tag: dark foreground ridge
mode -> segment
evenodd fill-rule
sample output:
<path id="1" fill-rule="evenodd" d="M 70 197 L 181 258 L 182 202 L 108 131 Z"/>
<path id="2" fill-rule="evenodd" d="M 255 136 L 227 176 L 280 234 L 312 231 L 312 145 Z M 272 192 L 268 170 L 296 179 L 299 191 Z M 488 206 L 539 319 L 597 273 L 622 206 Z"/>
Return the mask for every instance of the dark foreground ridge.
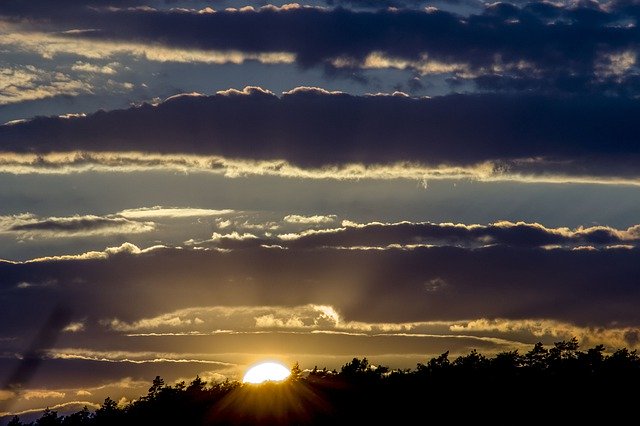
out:
<path id="1" fill-rule="evenodd" d="M 286 382 L 252 385 L 231 381 L 209 385 L 198 377 L 189 384 L 167 385 L 157 376 L 146 395 L 122 407 L 109 397 L 93 414 L 87 408 L 67 416 L 59 416 L 55 411 L 47 410 L 32 425 L 219 425 L 258 424 L 262 425 L 411 424 L 478 422 L 482 424 L 523 424 L 591 421 L 600 421 L 609 424 L 633 417 L 639 395 L 640 359 L 636 351 L 621 349 L 607 355 L 604 346 L 599 345 L 585 351 L 579 351 L 577 339 L 555 343 L 549 350 L 539 343 L 523 356 L 516 351 L 499 353 L 494 357 L 488 358 L 474 350 L 451 361 L 447 352 L 423 364 L 419 363 L 415 370 L 391 370 L 384 366 L 374 366 L 366 359 L 355 358 L 338 371 L 315 368 L 307 374 L 294 364 L 290 378 Z M 18 417 L 14 417 L 9 425 L 23 425 Z"/>

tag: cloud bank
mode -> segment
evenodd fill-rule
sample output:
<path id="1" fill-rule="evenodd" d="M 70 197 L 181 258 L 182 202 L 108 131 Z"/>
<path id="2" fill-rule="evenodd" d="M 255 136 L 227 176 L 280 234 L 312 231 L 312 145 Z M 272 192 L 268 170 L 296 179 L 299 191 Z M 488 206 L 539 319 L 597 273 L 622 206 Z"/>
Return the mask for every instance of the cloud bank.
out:
<path id="1" fill-rule="evenodd" d="M 418 99 L 399 96 L 354 96 L 311 88 L 297 88 L 278 97 L 264 89 L 249 87 L 242 91 L 230 90 L 210 96 L 188 95 L 173 97 L 157 105 L 145 105 L 124 110 L 102 111 L 81 118 L 39 117 L 30 121 L 0 126 L 0 148 L 3 161 L 7 166 L 22 162 L 35 166 L 19 156 L 60 152 L 149 153 L 163 154 L 158 158 L 131 155 L 131 163 L 153 167 L 154 160 L 163 163 L 177 155 L 175 162 L 190 165 L 179 155 L 208 156 L 268 163 L 264 171 L 274 173 L 298 168 L 299 175 L 310 169 L 332 175 L 331 167 L 342 169 L 373 168 L 381 165 L 412 169 L 426 168 L 429 176 L 467 174 L 473 177 L 473 170 L 484 170 L 489 178 L 502 175 L 540 177 L 571 176 L 577 179 L 637 179 L 639 175 L 640 153 L 636 139 L 635 117 L 640 113 L 640 101 L 633 99 L 594 96 L 561 98 L 543 96 L 475 95 L 452 95 L 429 99 Z M 63 164 L 86 163 L 85 156 L 70 155 Z M 221 163 L 205 161 L 210 169 L 220 167 Z"/>
<path id="2" fill-rule="evenodd" d="M 123 217 L 87 215 L 81 216 L 39 218 L 33 214 L 25 213 L 8 216 L 0 216 L 0 234 L 12 234 L 22 239 L 27 238 L 93 237 L 100 236 L 132 234 L 149 232 L 155 230 L 155 223 L 147 221 L 134 221 Z"/>
<path id="3" fill-rule="evenodd" d="M 226 306 L 243 305 L 302 305 L 309 304 L 333 306 L 348 321 L 381 322 L 407 322 L 494 318 L 517 319 L 543 318 L 586 326 L 640 326 L 636 307 L 640 297 L 635 279 L 638 274 L 638 248 L 614 248 L 603 250 L 581 250 L 525 248 L 494 246 L 475 249 L 445 246 L 387 250 L 297 249 L 258 248 L 232 251 L 159 248 L 149 250 L 111 249 L 103 256 L 83 256 L 44 259 L 28 262 L 0 262 L 4 292 L 11 295 L 13 303 L 5 308 L 6 319 L 3 334 L 12 333 L 33 320 L 52 303 L 61 302 L 74 307 L 79 318 L 93 318 L 84 322 L 86 328 L 99 319 L 116 317 L 125 322 L 167 311 L 206 304 Z M 33 283 L 52 282 L 47 286 L 20 287 L 21 282 Z M 86 300 L 100 300 L 100 304 L 93 304 L 87 313 Z M 25 310 L 37 312 L 27 321 L 24 315 Z"/>
<path id="4" fill-rule="evenodd" d="M 532 90 L 559 93 L 586 93 L 637 94 L 639 73 L 636 64 L 638 50 L 637 5 L 627 2 L 562 4 L 545 2 L 489 4 L 469 15 L 460 15 L 435 8 L 366 10 L 360 9 L 311 7 L 298 5 L 253 7 L 227 10 L 141 7 L 145 2 L 113 1 L 108 8 L 101 2 L 67 2 L 53 7 L 47 2 L 18 1 L 5 1 L 0 8 L 0 16 L 29 30 L 45 28 L 75 38 L 154 44 L 183 49 L 247 52 L 261 54 L 279 52 L 294 55 L 296 63 L 303 67 L 322 66 L 331 73 L 381 68 L 407 69 L 417 74 L 449 73 L 453 84 L 471 80 L 481 90 L 522 92 Z M 340 2 L 358 7 L 360 2 Z M 397 2 L 404 6 L 411 6 L 411 2 Z"/>
<path id="5" fill-rule="evenodd" d="M 413 223 L 409 222 L 356 224 L 346 220 L 340 228 L 320 230 L 310 230 L 294 233 L 279 235 L 280 244 L 295 248 L 347 247 L 377 247 L 427 245 L 452 245 L 471 248 L 492 245 L 533 248 L 538 247 L 564 247 L 572 248 L 584 246 L 595 247 L 626 245 L 634 246 L 640 242 L 640 226 L 636 225 L 625 230 L 621 230 L 604 226 L 582 227 L 572 230 L 568 228 L 548 228 L 540 224 L 532 223 L 503 221 L 488 225 L 470 225 L 446 223 L 437 224 L 431 223 Z"/>

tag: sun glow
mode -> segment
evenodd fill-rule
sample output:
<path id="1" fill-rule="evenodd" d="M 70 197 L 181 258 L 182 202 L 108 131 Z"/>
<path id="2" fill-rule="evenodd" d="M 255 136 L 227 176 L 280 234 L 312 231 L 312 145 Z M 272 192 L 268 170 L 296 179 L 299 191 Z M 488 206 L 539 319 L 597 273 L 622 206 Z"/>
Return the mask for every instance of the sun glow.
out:
<path id="1" fill-rule="evenodd" d="M 275 362 L 263 362 L 258 364 L 257 364 L 248 369 L 243 378 L 243 383 L 248 383 L 257 384 L 269 381 L 273 381 L 276 382 L 284 380 L 290 376 L 290 370 L 282 364 Z"/>

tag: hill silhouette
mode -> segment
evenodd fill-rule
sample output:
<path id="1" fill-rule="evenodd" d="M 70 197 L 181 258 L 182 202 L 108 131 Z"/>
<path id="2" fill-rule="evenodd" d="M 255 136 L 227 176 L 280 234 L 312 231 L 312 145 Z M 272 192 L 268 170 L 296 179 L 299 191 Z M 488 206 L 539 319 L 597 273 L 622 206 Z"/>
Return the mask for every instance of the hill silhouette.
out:
<path id="1" fill-rule="evenodd" d="M 27 424 L 36 426 L 125 425 L 265 425 L 416 424 L 478 422 L 484 424 L 514 424 L 598 422 L 609 424 L 632 417 L 639 396 L 640 358 L 636 352 L 621 348 L 606 355 L 604 346 L 599 345 L 584 351 L 579 350 L 578 341 L 574 339 L 558 342 L 548 349 L 539 343 L 525 354 L 510 350 L 488 358 L 474 350 L 450 361 L 448 351 L 408 370 L 392 370 L 387 367 L 372 365 L 367 358 L 354 358 L 339 371 L 315 368 L 304 373 L 295 363 L 290 377 L 285 382 L 253 385 L 232 381 L 208 384 L 198 377 L 188 384 L 167 385 L 161 377 L 155 377 L 147 394 L 121 407 L 109 397 L 94 413 L 86 409 L 63 417 L 48 408 L 37 421 Z M 12 426 L 24 425 L 17 416 L 8 423 Z"/>

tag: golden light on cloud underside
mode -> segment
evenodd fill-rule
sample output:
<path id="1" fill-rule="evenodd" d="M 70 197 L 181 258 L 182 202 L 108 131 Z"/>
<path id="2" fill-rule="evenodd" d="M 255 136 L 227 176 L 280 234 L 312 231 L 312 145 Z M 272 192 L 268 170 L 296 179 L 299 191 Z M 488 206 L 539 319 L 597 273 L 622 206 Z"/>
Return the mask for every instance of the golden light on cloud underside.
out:
<path id="1" fill-rule="evenodd" d="M 167 154 L 131 151 L 117 152 L 66 151 L 36 154 L 30 153 L 0 152 L 0 173 L 20 175 L 27 174 L 66 174 L 96 172 L 126 172 L 167 171 L 183 173 L 210 173 L 230 178 L 253 176 L 275 176 L 287 178 L 308 179 L 356 180 L 365 179 L 410 179 L 419 181 L 425 189 L 429 180 L 461 179 L 485 182 L 521 182 L 525 183 L 625 185 L 640 186 L 640 176 L 604 176 L 584 174 L 580 175 L 555 171 L 545 171 L 545 160 L 520 159 L 507 166 L 499 161 L 486 161 L 467 166 L 446 164 L 432 165 L 403 161 L 386 164 L 368 164 L 352 163 L 335 166 L 303 168 L 282 159 L 263 160 L 233 159 L 215 155 L 177 154 Z M 535 163 L 539 163 L 539 173 L 518 169 L 518 165 Z"/>
<path id="2" fill-rule="evenodd" d="M 290 376 L 290 372 L 288 368 L 281 364 L 276 362 L 261 362 L 250 367 L 245 374 L 243 378 L 244 383 L 258 384 L 266 382 L 278 382 L 284 380 Z"/>

